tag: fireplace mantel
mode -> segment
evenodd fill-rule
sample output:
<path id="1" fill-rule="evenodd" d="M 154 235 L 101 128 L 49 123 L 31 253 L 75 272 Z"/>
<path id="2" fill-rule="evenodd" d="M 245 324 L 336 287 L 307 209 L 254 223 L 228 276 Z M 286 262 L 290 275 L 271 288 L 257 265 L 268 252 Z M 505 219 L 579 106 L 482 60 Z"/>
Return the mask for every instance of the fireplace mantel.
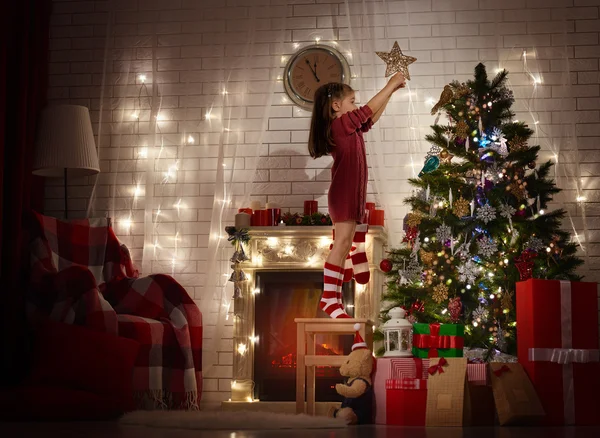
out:
<path id="1" fill-rule="evenodd" d="M 252 401 L 251 394 L 240 392 L 239 387 L 249 388 L 247 382 L 253 382 L 254 344 L 256 340 L 254 329 L 254 314 L 255 294 L 259 292 L 256 288 L 256 273 L 263 271 L 321 271 L 329 253 L 332 240 L 332 226 L 274 226 L 249 228 L 250 241 L 245 248 L 250 261 L 242 263 L 242 268 L 249 279 L 244 284 L 240 298 L 234 299 L 234 325 L 232 402 Z M 366 240 L 366 250 L 372 279 L 367 285 L 355 285 L 354 317 L 378 321 L 381 298 L 385 284 L 385 277 L 379 268 L 380 261 L 385 257 L 385 250 L 387 243 L 387 232 L 382 226 L 374 226 L 369 228 Z"/>

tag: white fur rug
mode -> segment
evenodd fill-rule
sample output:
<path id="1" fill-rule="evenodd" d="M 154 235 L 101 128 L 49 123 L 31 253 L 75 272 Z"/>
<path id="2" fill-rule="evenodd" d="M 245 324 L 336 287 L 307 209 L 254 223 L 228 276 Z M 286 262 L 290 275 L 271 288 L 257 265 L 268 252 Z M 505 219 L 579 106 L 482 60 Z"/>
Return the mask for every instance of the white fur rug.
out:
<path id="1" fill-rule="evenodd" d="M 343 420 L 321 416 L 309 416 L 304 414 L 296 415 L 291 414 L 239 411 L 136 411 L 124 415 L 119 422 L 124 425 L 137 425 L 158 428 L 171 428 L 205 430 L 252 430 L 295 429 L 316 429 L 343 428 L 347 426 Z"/>

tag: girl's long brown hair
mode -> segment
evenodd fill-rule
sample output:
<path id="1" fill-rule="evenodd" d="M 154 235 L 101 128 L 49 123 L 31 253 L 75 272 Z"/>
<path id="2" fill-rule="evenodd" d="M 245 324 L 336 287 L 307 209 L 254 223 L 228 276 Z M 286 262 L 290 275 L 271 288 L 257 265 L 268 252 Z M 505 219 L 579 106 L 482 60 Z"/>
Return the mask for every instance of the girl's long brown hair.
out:
<path id="1" fill-rule="evenodd" d="M 320 86 L 316 91 L 314 97 L 314 103 L 311 122 L 308 144 L 308 149 L 311 157 L 317 158 L 330 153 L 334 144 L 331 134 L 330 128 L 335 115 L 331 105 L 334 100 L 341 100 L 354 90 L 350 86 L 342 83 L 331 83 Z"/>

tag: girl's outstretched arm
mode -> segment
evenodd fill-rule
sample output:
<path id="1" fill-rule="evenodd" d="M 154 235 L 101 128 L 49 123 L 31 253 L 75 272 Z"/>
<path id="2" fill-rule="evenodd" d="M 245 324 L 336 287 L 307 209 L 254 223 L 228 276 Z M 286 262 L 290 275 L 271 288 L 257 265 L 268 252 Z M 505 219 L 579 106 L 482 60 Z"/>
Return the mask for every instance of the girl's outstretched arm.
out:
<path id="1" fill-rule="evenodd" d="M 387 84 L 383 87 L 381 91 L 376 94 L 367 104 L 373 113 L 372 119 L 373 123 L 377 121 L 385 109 L 393 93 L 400 88 L 405 87 L 405 78 L 401 73 L 397 73 L 391 77 Z"/>

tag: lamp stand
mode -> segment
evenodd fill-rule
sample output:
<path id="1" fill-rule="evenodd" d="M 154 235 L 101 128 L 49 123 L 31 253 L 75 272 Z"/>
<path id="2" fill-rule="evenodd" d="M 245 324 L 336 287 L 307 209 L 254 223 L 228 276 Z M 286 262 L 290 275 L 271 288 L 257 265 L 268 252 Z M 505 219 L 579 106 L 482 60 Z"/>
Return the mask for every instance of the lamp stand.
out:
<path id="1" fill-rule="evenodd" d="M 68 219 L 68 210 L 67 191 L 67 168 L 64 168 L 64 211 L 65 219 Z"/>

